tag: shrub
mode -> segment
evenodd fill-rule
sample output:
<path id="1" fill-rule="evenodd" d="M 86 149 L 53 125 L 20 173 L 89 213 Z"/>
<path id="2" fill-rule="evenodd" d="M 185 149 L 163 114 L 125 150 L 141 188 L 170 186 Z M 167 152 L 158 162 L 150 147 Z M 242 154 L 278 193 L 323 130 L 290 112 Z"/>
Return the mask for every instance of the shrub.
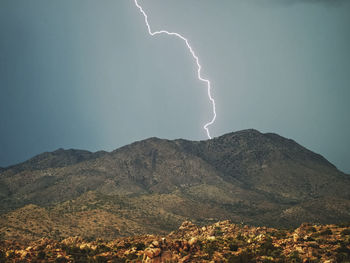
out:
<path id="1" fill-rule="evenodd" d="M 1 250 L 0 251 L 0 262 L 5 262 L 6 257 L 6 253 Z"/>
<path id="2" fill-rule="evenodd" d="M 258 254 L 261 255 L 268 256 L 272 256 L 276 257 L 280 256 L 281 252 L 281 249 L 273 245 L 271 237 L 267 237 L 267 238 L 260 246 L 257 251 Z"/>
<path id="3" fill-rule="evenodd" d="M 117 257 L 115 258 L 113 258 L 111 262 L 112 263 L 125 263 L 126 261 L 126 259 Z"/>
<path id="4" fill-rule="evenodd" d="M 96 256 L 96 258 L 92 261 L 95 263 L 107 263 L 108 262 L 106 258 L 102 256 Z M 91 263 L 91 260 L 90 261 Z"/>
<path id="5" fill-rule="evenodd" d="M 334 233 L 331 231 L 332 230 L 328 228 L 320 232 L 320 235 L 331 235 Z"/>
<path id="6" fill-rule="evenodd" d="M 232 255 L 228 258 L 228 262 L 231 263 L 247 263 L 254 262 L 255 255 L 254 254 L 251 250 L 248 249 L 244 251 L 238 255 Z"/>
<path id="7" fill-rule="evenodd" d="M 350 222 L 344 222 L 337 225 L 340 227 L 350 227 Z"/>
<path id="8" fill-rule="evenodd" d="M 63 257 L 59 257 L 55 259 L 55 262 L 58 263 L 65 263 L 69 261 L 65 258 Z"/>
<path id="9" fill-rule="evenodd" d="M 62 250 L 66 251 L 67 254 L 72 256 L 75 262 L 87 262 L 88 260 L 87 251 L 88 253 L 88 251 L 84 249 L 82 251 L 79 247 L 73 246 L 64 246 L 66 245 L 62 246 Z"/>
<path id="10" fill-rule="evenodd" d="M 46 258 L 46 253 L 43 251 L 39 251 L 38 255 L 37 256 L 38 259 L 42 260 Z"/>
<path id="11" fill-rule="evenodd" d="M 315 240 L 312 236 L 308 236 L 306 239 L 306 241 L 315 241 Z"/>
<path id="12" fill-rule="evenodd" d="M 337 253 L 336 256 L 336 262 L 345 262 L 343 263 L 349 262 L 350 258 L 350 253 Z"/>
<path id="13" fill-rule="evenodd" d="M 237 251 L 239 247 L 237 243 L 233 242 L 231 243 L 229 243 L 229 247 L 231 251 Z"/>
<path id="14" fill-rule="evenodd" d="M 278 239 L 281 239 L 286 237 L 287 235 L 287 231 L 285 230 L 279 230 L 273 233 L 271 234 Z"/>
<path id="15" fill-rule="evenodd" d="M 97 247 L 96 252 L 95 250 L 94 254 L 98 254 L 111 251 L 111 248 L 108 247 L 103 244 L 99 244 Z"/>
<path id="16" fill-rule="evenodd" d="M 297 251 L 293 251 L 289 256 L 288 258 L 288 262 L 295 263 L 302 263 L 302 261 L 300 257 L 298 252 Z"/>
<path id="17" fill-rule="evenodd" d="M 136 250 L 144 250 L 145 248 L 146 247 L 144 243 L 137 243 L 136 246 Z"/>
<path id="18" fill-rule="evenodd" d="M 216 226 L 214 230 L 214 235 L 217 236 L 222 236 L 223 234 L 223 232 L 219 226 Z"/>
<path id="19" fill-rule="evenodd" d="M 336 250 L 336 252 L 340 253 L 344 253 L 349 255 L 350 258 L 350 248 L 349 250 L 345 244 L 341 244 L 340 247 L 339 246 Z"/>
<path id="20" fill-rule="evenodd" d="M 245 243 L 243 241 L 235 239 L 231 237 L 230 236 L 227 240 L 227 244 L 229 247 L 231 251 L 237 251 L 239 247 L 244 247 Z"/>
<path id="21" fill-rule="evenodd" d="M 350 235 L 350 229 L 345 229 L 341 231 L 341 234 L 344 235 Z"/>
<path id="22" fill-rule="evenodd" d="M 126 259 L 131 261 L 136 259 L 139 257 L 135 254 L 128 254 L 126 257 Z"/>
<path id="23" fill-rule="evenodd" d="M 210 241 L 204 244 L 203 248 L 204 252 L 206 252 L 209 256 L 209 258 L 213 258 L 212 257 L 214 253 L 214 252 L 218 250 L 218 246 L 216 241 L 214 240 L 215 241 Z"/>
<path id="24" fill-rule="evenodd" d="M 317 232 L 316 228 L 312 226 L 312 227 L 309 228 L 310 233 L 311 232 L 315 232 L 313 233 Z"/>
<path id="25" fill-rule="evenodd" d="M 348 237 L 347 238 L 344 242 L 349 245 L 350 245 L 350 236 Z"/>
<path id="26" fill-rule="evenodd" d="M 129 248 L 133 245 L 132 244 L 128 242 L 125 242 L 124 246 L 122 248 L 128 249 Z"/>
<path id="27" fill-rule="evenodd" d="M 309 243 L 308 246 L 312 248 L 316 248 L 316 249 L 320 248 L 318 244 L 316 243 Z"/>

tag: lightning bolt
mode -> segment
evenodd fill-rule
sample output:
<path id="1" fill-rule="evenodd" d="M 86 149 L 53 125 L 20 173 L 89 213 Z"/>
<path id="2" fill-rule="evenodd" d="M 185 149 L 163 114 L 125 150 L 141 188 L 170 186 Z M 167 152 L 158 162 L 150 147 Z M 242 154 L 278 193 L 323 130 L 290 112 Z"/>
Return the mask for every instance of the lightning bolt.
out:
<path id="1" fill-rule="evenodd" d="M 209 139 L 211 139 L 212 138 L 208 127 L 214 123 L 216 119 L 216 106 L 215 101 L 212 96 L 211 93 L 211 82 L 207 79 L 203 78 L 201 72 L 202 67 L 200 63 L 199 64 L 199 59 L 189 42 L 187 38 L 180 34 L 175 32 L 171 32 L 164 30 L 156 31 L 152 31 L 149 23 L 147 14 L 145 12 L 142 7 L 139 3 L 138 0 L 134 0 L 136 6 L 142 14 L 144 16 L 144 20 L 148 30 L 148 33 L 152 36 L 160 35 L 161 34 L 165 34 L 170 36 L 174 36 L 184 41 L 187 47 L 195 61 L 197 66 L 197 76 L 199 80 L 205 83 L 207 87 L 207 91 L 209 99 L 212 105 L 213 114 L 213 118 L 207 123 L 203 126 L 206 132 Z"/>

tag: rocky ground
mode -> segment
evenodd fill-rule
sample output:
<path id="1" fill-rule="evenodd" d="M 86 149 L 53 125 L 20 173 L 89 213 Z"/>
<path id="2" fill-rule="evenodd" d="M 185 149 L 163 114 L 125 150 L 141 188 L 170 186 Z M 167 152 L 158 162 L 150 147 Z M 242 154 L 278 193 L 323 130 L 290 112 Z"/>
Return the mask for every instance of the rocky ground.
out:
<path id="1" fill-rule="evenodd" d="M 0 262 L 329 262 L 350 262 L 350 224 L 324 225 L 303 224 L 298 228 L 291 230 L 283 230 L 271 228 L 232 224 L 228 221 L 223 221 L 207 226 L 199 227 L 187 221 L 182 224 L 178 230 L 163 236 L 147 235 L 121 238 L 110 241 L 99 240 L 84 240 L 79 237 L 70 237 L 60 241 L 48 239 L 41 239 L 34 242 L 8 241 L 0 241 Z"/>

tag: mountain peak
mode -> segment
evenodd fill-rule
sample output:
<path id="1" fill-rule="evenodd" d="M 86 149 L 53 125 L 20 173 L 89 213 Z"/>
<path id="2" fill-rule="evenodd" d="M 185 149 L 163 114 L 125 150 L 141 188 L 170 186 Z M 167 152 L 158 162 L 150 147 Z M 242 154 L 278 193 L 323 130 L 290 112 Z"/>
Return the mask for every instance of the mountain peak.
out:
<path id="1" fill-rule="evenodd" d="M 8 225 L 13 221 L 14 230 L 22 215 L 19 208 L 32 204 L 41 207 L 42 217 L 62 227 L 62 236 L 75 234 L 70 230 L 76 228 L 68 222 L 77 222 L 84 235 L 94 235 L 105 232 L 108 237 L 130 234 L 159 233 L 174 229 L 187 219 L 200 224 L 228 219 L 238 223 L 243 222 L 254 225 L 261 225 L 291 227 L 306 221 L 324 223 L 333 223 L 350 220 L 350 177 L 340 172 L 324 158 L 300 145 L 294 141 L 272 133 L 262 133 L 253 129 L 230 133 L 207 141 L 171 140 L 160 139 L 155 137 L 133 143 L 110 152 L 102 152 L 92 153 L 88 151 L 59 149 L 50 153 L 44 153 L 1 173 L 0 180 L 0 214 L 4 213 L 2 223 Z M 28 214 L 35 216 L 38 210 L 28 206 Z M 100 222 L 108 222 L 109 228 L 102 229 Z"/>

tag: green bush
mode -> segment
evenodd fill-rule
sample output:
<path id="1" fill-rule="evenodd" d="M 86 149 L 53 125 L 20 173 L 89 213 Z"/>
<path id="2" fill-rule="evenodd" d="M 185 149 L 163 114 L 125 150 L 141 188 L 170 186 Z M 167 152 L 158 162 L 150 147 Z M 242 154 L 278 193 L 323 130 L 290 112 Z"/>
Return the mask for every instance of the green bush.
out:
<path id="1" fill-rule="evenodd" d="M 127 249 L 131 247 L 133 245 L 131 243 L 127 242 L 125 242 L 123 246 L 117 248 L 123 248 Z"/>
<path id="2" fill-rule="evenodd" d="M 5 262 L 6 258 L 6 253 L 4 251 L 0 250 L 0 263 Z"/>
<path id="3" fill-rule="evenodd" d="M 111 262 L 114 263 L 125 263 L 126 261 L 126 259 L 117 257 L 115 258 L 113 258 Z"/>
<path id="4" fill-rule="evenodd" d="M 338 226 L 341 227 L 350 227 L 350 222 L 342 222 L 344 223 L 339 223 Z"/>
<path id="5" fill-rule="evenodd" d="M 106 258 L 102 256 L 96 256 L 96 257 L 93 262 L 96 263 L 107 263 L 108 262 Z M 91 260 L 90 261 L 91 263 Z"/>
<path id="6" fill-rule="evenodd" d="M 137 243 L 135 247 L 137 248 L 135 249 L 139 251 L 140 250 L 144 250 L 146 246 L 145 245 L 144 243 Z"/>
<path id="7" fill-rule="evenodd" d="M 239 233 L 236 238 L 236 239 L 241 241 L 245 241 L 245 237 L 240 233 Z"/>
<path id="8" fill-rule="evenodd" d="M 250 250 L 248 249 L 244 251 L 238 255 L 232 255 L 228 258 L 228 262 L 231 263 L 249 263 L 254 262 L 255 254 Z"/>
<path id="9" fill-rule="evenodd" d="M 214 230 L 214 235 L 217 236 L 222 236 L 223 234 L 223 232 L 219 226 L 216 226 Z"/>
<path id="10" fill-rule="evenodd" d="M 55 259 L 55 263 L 65 263 L 69 261 L 67 259 L 63 257 L 60 257 Z"/>
<path id="11" fill-rule="evenodd" d="M 349 255 L 350 258 L 350 249 L 348 248 L 347 247 L 345 244 L 341 244 L 336 250 L 336 252 L 340 253 L 344 253 Z"/>
<path id="12" fill-rule="evenodd" d="M 314 232 L 317 232 L 316 228 L 312 226 L 308 229 L 310 232 L 316 233 Z"/>
<path id="13" fill-rule="evenodd" d="M 336 262 L 340 262 L 344 263 L 342 262 L 346 263 L 350 261 L 350 253 L 337 253 L 336 256 Z"/>
<path id="14" fill-rule="evenodd" d="M 96 251 L 92 254 L 96 254 L 94 255 L 98 254 L 111 251 L 111 248 L 108 247 L 103 244 L 100 244 L 98 245 Z"/>
<path id="15" fill-rule="evenodd" d="M 350 229 L 345 229 L 341 231 L 341 234 L 344 235 L 350 235 Z"/>
<path id="16" fill-rule="evenodd" d="M 334 233 L 331 231 L 332 230 L 328 228 L 320 232 L 320 235 L 331 235 Z"/>
<path id="17" fill-rule="evenodd" d="M 45 259 L 46 258 L 46 254 L 45 251 L 39 251 L 38 255 L 37 256 L 38 259 L 41 260 Z"/>
<path id="18" fill-rule="evenodd" d="M 203 247 L 204 252 L 206 252 L 209 256 L 209 258 L 213 258 L 212 257 L 214 253 L 214 252 L 218 250 L 218 245 L 216 241 L 214 240 L 215 241 L 210 241 L 204 244 Z"/>
<path id="19" fill-rule="evenodd" d="M 314 248 L 318 249 L 319 248 L 320 248 L 318 244 L 316 243 L 309 243 L 308 246 Z"/>
<path id="20" fill-rule="evenodd" d="M 127 260 L 131 261 L 136 259 L 139 257 L 135 254 L 128 254 L 126 257 Z"/>
<path id="21" fill-rule="evenodd" d="M 285 230 L 279 230 L 273 233 L 271 234 L 278 239 L 281 239 L 286 237 L 287 235 L 287 231 Z"/>
<path id="22" fill-rule="evenodd" d="M 237 251 L 239 247 L 237 243 L 229 243 L 230 252 L 231 251 Z"/>
<path id="23" fill-rule="evenodd" d="M 298 252 L 297 251 L 293 251 L 289 256 L 288 258 L 288 262 L 295 263 L 302 263 L 302 261 L 300 257 Z"/>
<path id="24" fill-rule="evenodd" d="M 88 262 L 88 252 L 90 252 L 86 249 L 82 249 L 82 251 L 79 247 L 73 246 L 67 246 L 63 245 L 62 248 L 62 250 L 66 251 L 67 255 L 70 255 L 74 260 L 74 262 Z"/>
<path id="25" fill-rule="evenodd" d="M 272 239 L 271 237 L 267 237 L 265 241 L 260 246 L 257 251 L 258 254 L 262 256 L 268 256 L 279 257 L 281 253 L 281 249 L 273 245 Z"/>

